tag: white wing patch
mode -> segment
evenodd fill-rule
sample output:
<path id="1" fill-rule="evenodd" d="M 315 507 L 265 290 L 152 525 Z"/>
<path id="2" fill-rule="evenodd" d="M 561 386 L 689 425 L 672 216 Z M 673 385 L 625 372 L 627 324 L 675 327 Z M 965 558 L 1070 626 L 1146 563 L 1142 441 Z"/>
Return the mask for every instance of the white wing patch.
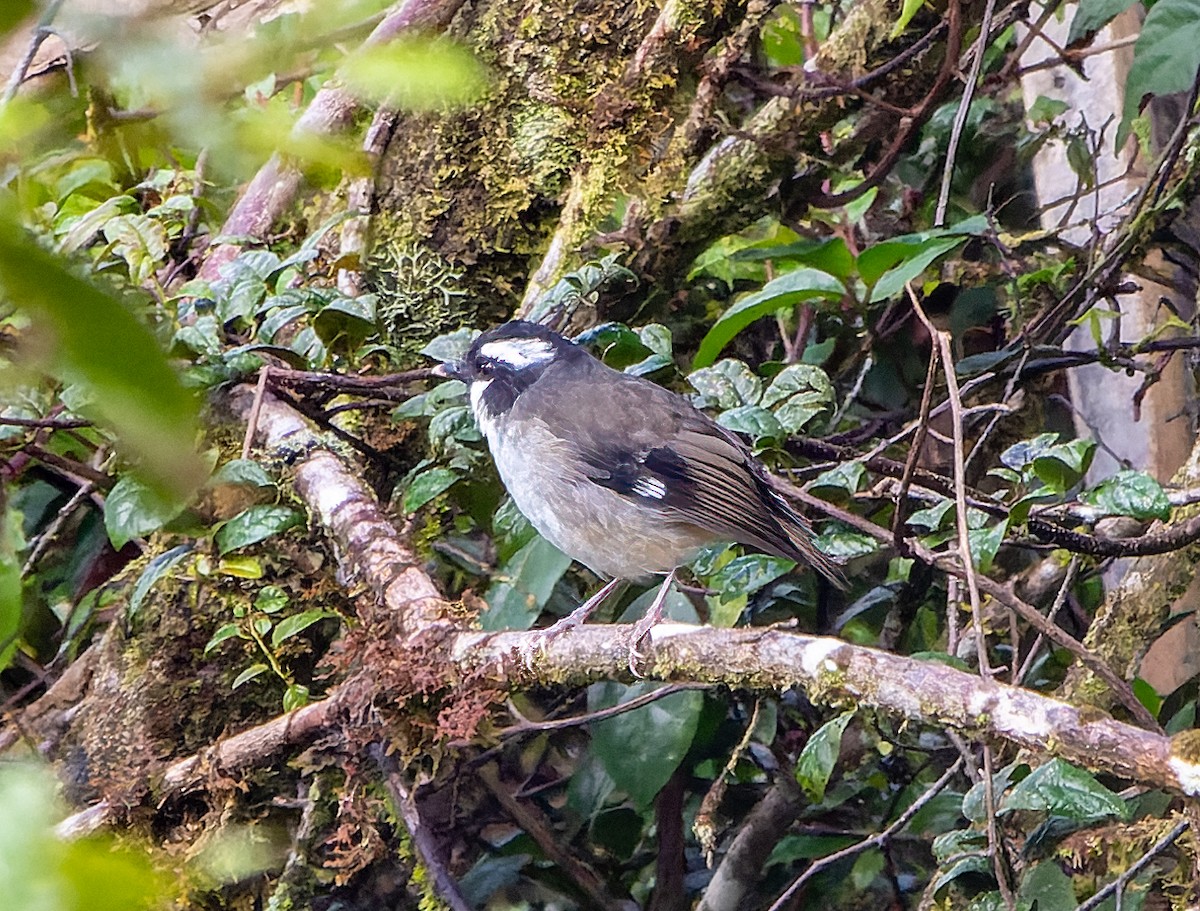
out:
<path id="1" fill-rule="evenodd" d="M 517 338 L 485 343 L 479 350 L 479 353 L 489 359 L 507 364 L 516 369 L 522 369 L 531 365 L 550 360 L 554 357 L 554 348 L 551 342 L 535 338 Z"/>
<path id="2" fill-rule="evenodd" d="M 665 485 L 660 479 L 647 477 L 639 477 L 632 486 L 632 491 L 637 494 L 650 498 L 659 499 L 664 499 L 668 493 Z"/>

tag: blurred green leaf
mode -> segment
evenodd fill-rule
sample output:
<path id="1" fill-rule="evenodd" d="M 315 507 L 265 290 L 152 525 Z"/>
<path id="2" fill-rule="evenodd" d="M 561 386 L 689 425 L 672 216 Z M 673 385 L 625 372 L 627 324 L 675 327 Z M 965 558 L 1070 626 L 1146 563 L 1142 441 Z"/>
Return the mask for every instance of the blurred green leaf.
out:
<path id="1" fill-rule="evenodd" d="M 284 712 L 290 712 L 302 707 L 310 702 L 310 695 L 308 687 L 300 684 L 293 683 L 288 685 L 285 691 L 283 699 L 283 708 Z"/>
<path id="2" fill-rule="evenodd" d="M 815 803 L 821 803 L 824 799 L 827 786 L 838 759 L 842 737 L 847 726 L 855 713 L 851 711 L 842 714 L 824 724 L 809 738 L 796 762 L 795 777 L 809 799 Z"/>
<path id="3" fill-rule="evenodd" d="M 297 511 L 289 507 L 272 505 L 254 505 L 228 520 L 216 533 L 214 539 L 219 552 L 223 555 L 240 548 L 259 542 L 285 530 L 304 523 L 303 516 Z"/>
<path id="4" fill-rule="evenodd" d="M 493 575 L 493 582 L 484 597 L 490 608 L 480 618 L 482 628 L 489 631 L 506 629 L 525 630 L 533 625 L 558 581 L 570 566 L 572 560 L 540 536 L 536 536 L 526 544 Z"/>
<path id="5" fill-rule="evenodd" d="M 11 762 L 0 766 L 0 890 L 5 908 L 24 911 L 146 911 L 160 906 L 167 895 L 165 879 L 155 871 L 149 856 L 122 846 L 109 837 L 95 836 L 70 842 L 56 837 L 53 825 L 65 815 L 56 799 L 57 781 L 48 769 Z"/>
<path id="6" fill-rule="evenodd" d="M 183 511 L 185 504 L 176 498 L 164 495 L 154 488 L 133 476 L 127 474 L 117 482 L 106 498 L 104 508 L 105 527 L 113 547 L 118 550 L 131 540 L 157 531 Z"/>
<path id="7" fill-rule="evenodd" d="M 433 468 L 420 473 L 414 478 L 405 491 L 402 501 L 402 510 L 407 515 L 414 512 L 450 488 L 459 478 L 459 473 L 449 468 Z"/>
<path id="8" fill-rule="evenodd" d="M 413 37 L 392 41 L 385 44 L 368 44 L 347 58 L 339 69 L 339 74 L 352 90 L 375 102 L 410 110 L 436 110 L 469 106 L 481 98 L 487 87 L 487 71 L 466 48 L 448 41 Z"/>
<path id="9" fill-rule="evenodd" d="M 274 628 L 271 635 L 271 645 L 277 647 L 288 639 L 326 618 L 336 618 L 340 616 L 335 612 L 322 609 L 313 609 L 283 618 Z"/>
<path id="10" fill-rule="evenodd" d="M 36 7 L 35 0 L 5 0 L 4 4 L 0 5 L 0 35 L 12 29 L 33 13 Z"/>
<path id="11" fill-rule="evenodd" d="M 231 685 L 231 689 L 236 690 L 246 683 L 265 673 L 269 670 L 268 666 L 264 663 L 256 663 L 248 667 L 238 674 Z"/>
<path id="12" fill-rule="evenodd" d="M 1007 448 L 1000 456 L 1001 462 L 1010 469 L 1020 471 L 1028 464 L 1048 450 L 1055 444 L 1058 438 L 1058 433 L 1043 433 L 1033 438 L 1021 441 Z"/>
<path id="13" fill-rule="evenodd" d="M 219 467 L 209 480 L 208 486 L 233 485 L 260 488 L 271 488 L 275 486 L 275 481 L 258 462 L 250 459 L 232 459 Z"/>
<path id="14" fill-rule="evenodd" d="M 168 363 L 153 335 L 119 301 L 70 273 L 59 260 L 32 241 L 21 228 L 7 218 L 0 218 L 0 284 L 7 299 L 37 319 L 37 324 L 48 331 L 55 349 L 48 368 L 66 381 L 86 384 L 94 393 L 92 411 L 98 421 L 112 429 L 127 455 L 136 460 L 140 470 L 159 490 L 172 492 L 178 499 L 188 497 L 207 477 L 206 466 L 195 450 L 197 404 Z"/>
<path id="15" fill-rule="evenodd" d="M 1074 911 L 1078 906 L 1071 878 L 1065 874 L 1057 861 L 1049 861 L 1034 865 L 1022 874 L 1018 890 L 1018 898 L 1021 907 L 1035 908 L 1039 911 Z"/>
<path id="16" fill-rule="evenodd" d="M 19 644 L 19 634 L 23 616 L 21 563 L 19 553 L 24 543 L 22 532 L 22 515 L 15 510 L 9 509 L 0 515 L 0 672 L 7 667 Z"/>
<path id="17" fill-rule="evenodd" d="M 213 635 L 206 644 L 203 652 L 207 654 L 221 643 L 232 638 L 247 638 L 242 635 L 241 627 L 236 623 L 227 623 L 220 627 Z"/>
<path id="18" fill-rule="evenodd" d="M 194 546 L 189 543 L 177 546 L 151 559 L 135 584 L 130 596 L 127 616 L 132 618 L 137 614 L 143 601 L 155 583 L 164 576 L 186 556 L 192 552 Z"/>
<path id="19" fill-rule="evenodd" d="M 1133 62 L 1126 79 L 1123 116 L 1116 135 L 1116 148 L 1121 148 L 1128 136 L 1131 123 L 1140 110 L 1146 95 L 1163 96 L 1189 90 L 1195 81 L 1200 64 L 1200 0 L 1159 0 L 1150 7 L 1142 26 L 1134 50 Z"/>
<path id="20" fill-rule="evenodd" d="M 768 283 L 759 291 L 744 298 L 723 313 L 701 342 L 693 363 L 693 369 L 706 367 L 714 362 L 726 345 L 740 332 L 752 323 L 779 310 L 807 300 L 821 299 L 838 301 L 847 293 L 844 284 L 834 276 L 816 269 L 802 267 L 786 273 Z"/>
<path id="21" fill-rule="evenodd" d="M 638 807 L 647 807 L 678 766 L 690 747 L 696 731 L 703 702 L 703 694 L 697 691 L 686 691 L 670 695 L 634 710 L 596 722 L 591 727 L 592 749 L 618 788 L 628 794 Z M 594 712 L 621 704 L 662 687 L 661 683 L 644 682 L 629 686 L 612 682 L 593 684 L 588 690 L 588 711 Z"/>
<path id="22" fill-rule="evenodd" d="M 965 242 L 969 235 L 980 234 L 988 229 L 986 216 L 975 216 L 951 227 L 893 238 L 869 247 L 860 254 L 857 261 L 859 274 L 871 291 L 870 301 L 875 302 L 892 297 L 903 291 L 905 283 L 917 277 L 937 259 Z"/>
<path id="23" fill-rule="evenodd" d="M 1080 0 L 1071 23 L 1068 35 L 1068 45 L 1073 44 L 1080 39 L 1097 31 L 1134 4 L 1138 0 Z"/>
<path id="24" fill-rule="evenodd" d="M 326 345 L 332 347 L 336 341 L 341 345 L 342 350 L 354 350 L 376 331 L 376 315 L 371 299 L 361 298 L 340 298 L 323 307 L 314 317 L 312 325 L 317 334 Z"/>
<path id="25" fill-rule="evenodd" d="M 838 497 L 843 502 L 859 491 L 866 476 L 865 466 L 859 460 L 840 463 L 818 475 L 809 486 L 809 490 L 816 495 L 828 498 Z"/>
<path id="26" fill-rule="evenodd" d="M 1157 519 L 1165 521 L 1170 517 L 1171 505 L 1162 487 L 1153 477 L 1142 471 L 1124 470 L 1103 481 L 1094 488 L 1081 496 L 1081 500 L 1112 515 L 1130 516 L 1137 519 Z"/>
<path id="27" fill-rule="evenodd" d="M 1097 819 L 1112 816 L 1122 819 L 1127 818 L 1127 806 L 1120 796 L 1101 785 L 1089 772 L 1058 759 L 1053 759 L 1033 771 L 1006 794 L 998 806 L 998 813 L 1003 814 L 1019 810 L 1042 811 L 1076 820 Z"/>
<path id="28" fill-rule="evenodd" d="M 1003 540 L 1008 527 L 1008 521 L 1000 521 L 986 528 L 972 529 L 968 532 L 968 538 L 972 559 L 981 573 L 989 572 L 995 557 Z"/>

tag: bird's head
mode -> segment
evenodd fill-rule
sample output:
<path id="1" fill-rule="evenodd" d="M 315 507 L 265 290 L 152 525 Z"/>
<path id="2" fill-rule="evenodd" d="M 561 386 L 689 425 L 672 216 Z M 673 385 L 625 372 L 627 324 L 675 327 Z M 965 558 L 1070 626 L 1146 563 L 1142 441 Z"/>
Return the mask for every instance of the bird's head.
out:
<path id="1" fill-rule="evenodd" d="M 587 354 L 571 341 L 539 324 L 523 321 L 512 321 L 482 333 L 474 342 L 462 360 L 441 365 L 434 370 L 436 375 L 460 380 L 468 385 L 473 410 L 481 423 L 501 416 L 508 412 L 521 394 L 536 382 L 550 365 Z"/>

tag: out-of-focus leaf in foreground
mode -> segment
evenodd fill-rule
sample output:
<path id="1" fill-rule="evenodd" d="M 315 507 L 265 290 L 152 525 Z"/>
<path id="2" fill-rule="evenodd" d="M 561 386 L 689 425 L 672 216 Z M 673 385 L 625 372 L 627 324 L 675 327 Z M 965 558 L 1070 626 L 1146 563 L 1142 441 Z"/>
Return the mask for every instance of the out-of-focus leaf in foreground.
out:
<path id="1" fill-rule="evenodd" d="M 412 38 L 381 44 L 370 44 L 349 58 L 340 69 L 340 74 L 351 88 L 371 100 L 390 103 L 409 110 L 424 110 L 468 106 L 482 95 L 487 83 L 485 69 L 468 50 L 451 42 Z"/>
<path id="2" fill-rule="evenodd" d="M 200 485 L 208 473 L 195 448 L 197 401 L 183 386 L 151 332 L 117 299 L 71 273 L 59 260 L 36 244 L 18 224 L 0 217 L 0 291 L 11 303 L 31 315 L 36 328 L 47 330 L 53 345 L 47 368 L 66 382 L 86 386 L 93 395 L 89 416 L 113 431 L 126 455 L 135 461 L 144 477 L 164 492 L 184 498 Z"/>
<path id="3" fill-rule="evenodd" d="M 63 815 L 54 798 L 55 784 L 51 773 L 32 766 L 11 763 L 0 769 L 0 891 L 6 908 L 45 911 L 134 911 L 162 907 L 166 892 L 164 879 L 153 867 L 147 855 L 116 846 L 113 839 L 102 837 L 68 841 L 56 837 L 53 825 Z"/>

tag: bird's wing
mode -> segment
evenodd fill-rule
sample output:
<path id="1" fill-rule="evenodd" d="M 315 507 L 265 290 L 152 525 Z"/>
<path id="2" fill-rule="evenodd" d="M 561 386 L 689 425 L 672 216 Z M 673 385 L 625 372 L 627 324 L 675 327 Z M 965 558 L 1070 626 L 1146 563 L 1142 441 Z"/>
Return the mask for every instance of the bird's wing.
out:
<path id="1" fill-rule="evenodd" d="M 662 512 L 664 519 L 679 521 L 711 531 L 715 536 L 750 545 L 770 554 L 811 564 L 835 581 L 840 580 L 840 570 L 813 546 L 811 526 L 776 493 L 747 447 L 733 434 L 691 406 L 685 399 L 648 381 L 612 371 L 597 362 L 595 375 L 559 380 L 548 373 L 546 387 L 538 402 L 540 414 L 550 430 L 575 447 L 589 481 Z"/>

